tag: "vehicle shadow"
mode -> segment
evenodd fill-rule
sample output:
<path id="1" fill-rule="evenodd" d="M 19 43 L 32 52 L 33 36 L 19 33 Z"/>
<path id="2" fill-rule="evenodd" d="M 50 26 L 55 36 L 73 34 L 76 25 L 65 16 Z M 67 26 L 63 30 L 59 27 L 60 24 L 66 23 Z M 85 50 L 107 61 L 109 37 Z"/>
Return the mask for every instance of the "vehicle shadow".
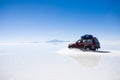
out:
<path id="1" fill-rule="evenodd" d="M 104 53 L 110 53 L 110 51 L 95 51 L 93 52 Z"/>

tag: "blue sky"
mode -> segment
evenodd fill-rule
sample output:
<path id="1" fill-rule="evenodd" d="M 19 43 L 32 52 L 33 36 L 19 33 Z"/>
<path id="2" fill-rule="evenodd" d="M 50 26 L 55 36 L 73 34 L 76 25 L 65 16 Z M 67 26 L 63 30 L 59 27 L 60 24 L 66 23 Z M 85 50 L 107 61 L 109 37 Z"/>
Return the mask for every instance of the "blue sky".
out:
<path id="1" fill-rule="evenodd" d="M 31 41 L 44 41 L 53 39 L 70 40 L 74 40 L 78 39 L 81 35 L 88 34 L 92 34 L 98 37 L 99 38 L 107 40 L 111 39 L 112 40 L 120 40 L 119 33 L 120 35 L 120 1 L 118 0 L 0 0 L 0 33 L 1 39 L 0 37 L 0 42 L 4 42 Z"/>

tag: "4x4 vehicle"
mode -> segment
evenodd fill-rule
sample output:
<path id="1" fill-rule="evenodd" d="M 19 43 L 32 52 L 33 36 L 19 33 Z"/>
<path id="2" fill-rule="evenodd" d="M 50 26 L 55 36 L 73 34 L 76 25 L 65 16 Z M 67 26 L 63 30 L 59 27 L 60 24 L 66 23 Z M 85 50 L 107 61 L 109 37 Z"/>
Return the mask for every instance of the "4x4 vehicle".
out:
<path id="1" fill-rule="evenodd" d="M 78 40 L 74 43 L 68 45 L 68 48 L 78 48 L 84 51 L 91 51 L 89 50 L 95 51 L 100 48 L 100 44 L 97 38 L 92 36 L 92 35 L 87 34 L 83 36 L 80 37 L 82 38 Z"/>

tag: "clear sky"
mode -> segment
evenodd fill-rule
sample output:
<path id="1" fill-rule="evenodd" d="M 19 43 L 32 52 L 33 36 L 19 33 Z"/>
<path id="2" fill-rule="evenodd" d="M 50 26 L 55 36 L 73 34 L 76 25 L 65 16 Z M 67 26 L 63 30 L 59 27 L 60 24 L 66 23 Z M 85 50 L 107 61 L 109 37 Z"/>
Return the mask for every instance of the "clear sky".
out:
<path id="1" fill-rule="evenodd" d="M 110 39 L 115 39 L 120 40 L 120 1 L 118 0 L 0 0 L 0 42 L 5 42 L 24 41 L 44 41 L 53 39 L 70 40 L 74 40 L 78 39 L 81 35 L 88 34 L 92 34 L 98 37 L 99 38 L 107 40 Z"/>

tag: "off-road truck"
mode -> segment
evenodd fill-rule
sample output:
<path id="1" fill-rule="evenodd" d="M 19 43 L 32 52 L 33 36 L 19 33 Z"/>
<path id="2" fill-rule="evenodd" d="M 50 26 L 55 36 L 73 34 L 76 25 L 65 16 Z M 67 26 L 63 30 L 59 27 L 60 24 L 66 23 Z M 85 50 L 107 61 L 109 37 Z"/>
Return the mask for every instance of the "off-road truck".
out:
<path id="1" fill-rule="evenodd" d="M 78 40 L 74 43 L 68 45 L 68 48 L 76 48 L 80 49 L 84 51 L 95 51 L 99 49 L 100 48 L 100 44 L 97 38 L 92 36 L 92 35 L 87 34 L 80 37 L 82 38 Z"/>

